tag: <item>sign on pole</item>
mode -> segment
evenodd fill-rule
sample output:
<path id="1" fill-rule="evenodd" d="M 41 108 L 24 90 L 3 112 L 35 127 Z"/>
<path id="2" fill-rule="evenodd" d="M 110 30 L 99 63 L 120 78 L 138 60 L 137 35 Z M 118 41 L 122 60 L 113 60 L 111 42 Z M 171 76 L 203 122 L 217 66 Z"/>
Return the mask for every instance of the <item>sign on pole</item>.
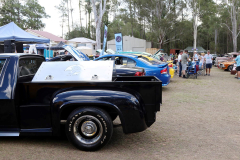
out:
<path id="1" fill-rule="evenodd" d="M 105 48 L 107 39 L 107 34 L 108 28 L 105 24 L 104 34 L 103 47 L 102 52 L 101 52 L 99 57 L 103 56 L 104 52 L 105 52 Z"/>
<path id="2" fill-rule="evenodd" d="M 116 48 L 116 52 L 123 52 L 123 44 L 122 37 L 122 33 L 115 33 L 115 40 Z"/>

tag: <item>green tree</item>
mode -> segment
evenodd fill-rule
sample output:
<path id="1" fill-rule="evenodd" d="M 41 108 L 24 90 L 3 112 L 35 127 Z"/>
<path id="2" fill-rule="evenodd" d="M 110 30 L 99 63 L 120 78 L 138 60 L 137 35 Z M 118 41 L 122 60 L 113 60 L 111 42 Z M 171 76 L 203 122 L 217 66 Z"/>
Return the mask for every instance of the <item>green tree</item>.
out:
<path id="1" fill-rule="evenodd" d="M 45 9 L 45 8 L 41 6 L 38 2 L 38 0 L 25 0 L 24 3 L 20 3 L 20 1 L 18 0 L 4 0 L 6 1 L 2 1 L 2 6 L 0 9 L 0 14 L 1 18 L 0 21 L 0 25 L 4 25 L 9 23 L 13 21 L 14 22 L 19 26 L 24 29 L 28 29 L 27 28 L 31 29 L 35 29 L 37 30 L 45 27 L 45 25 L 42 21 L 41 19 L 44 18 L 49 18 L 50 16 L 46 14 Z"/>
<path id="2" fill-rule="evenodd" d="M 88 37 L 87 30 L 85 27 L 80 27 L 76 25 L 71 32 L 67 33 L 65 36 L 66 39 L 72 39 L 77 37 L 81 37 L 91 38 L 89 37 Z"/>
<path id="3" fill-rule="evenodd" d="M 26 28 L 38 30 L 45 27 L 45 24 L 40 20 L 43 18 L 49 18 L 50 16 L 46 14 L 45 9 L 45 8 L 41 6 L 38 2 L 38 0 L 26 0 L 26 2 L 23 8 L 23 14 L 26 18 L 27 17 L 25 21 L 24 28 Z"/>
<path id="4" fill-rule="evenodd" d="M 23 8 L 23 5 L 18 1 L 20 0 L 5 0 L 7 1 L 2 1 L 2 7 L 0 9 L 0 17 L 1 15 L 0 24 L 1 26 L 9 23 L 13 21 L 14 22 L 18 25 L 18 26 L 23 27 L 24 22 L 24 16 L 22 12 Z"/>

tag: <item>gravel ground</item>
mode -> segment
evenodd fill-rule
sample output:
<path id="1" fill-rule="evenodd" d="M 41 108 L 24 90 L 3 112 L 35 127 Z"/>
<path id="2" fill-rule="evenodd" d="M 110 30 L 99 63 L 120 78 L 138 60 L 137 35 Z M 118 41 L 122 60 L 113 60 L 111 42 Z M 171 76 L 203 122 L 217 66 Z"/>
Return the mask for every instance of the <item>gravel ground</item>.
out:
<path id="1" fill-rule="evenodd" d="M 183 79 L 175 76 L 167 87 L 163 87 L 163 105 L 160 112 L 157 113 L 157 121 L 149 128 L 143 132 L 125 135 L 122 131 L 122 128 L 115 128 L 112 139 L 107 146 L 100 150 L 95 152 L 86 152 L 75 149 L 66 139 L 62 139 L 49 137 L 30 137 L 0 138 L 0 159 L 8 160 L 21 159 L 82 159 L 101 159 L 105 160 L 110 159 L 136 159 L 140 160 L 145 159 L 170 159 L 190 160 L 197 159 L 223 160 L 230 159 L 240 159 L 240 117 L 239 94 L 239 87 L 240 81 L 234 78 L 229 72 L 223 71 L 214 67 L 210 76 L 201 76 L 196 79 Z"/>

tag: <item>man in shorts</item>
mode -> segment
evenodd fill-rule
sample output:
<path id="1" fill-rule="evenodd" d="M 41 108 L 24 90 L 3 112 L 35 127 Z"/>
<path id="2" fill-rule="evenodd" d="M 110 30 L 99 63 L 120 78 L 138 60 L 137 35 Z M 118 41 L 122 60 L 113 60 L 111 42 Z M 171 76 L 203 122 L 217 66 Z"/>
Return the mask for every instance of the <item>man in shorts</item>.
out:
<path id="1" fill-rule="evenodd" d="M 206 63 L 206 75 L 210 76 L 210 71 L 212 67 L 212 63 L 213 57 L 210 53 L 210 50 L 208 50 L 206 56 L 205 54 L 204 59 Z M 209 70 L 209 74 L 207 74 L 207 70 Z"/>
<path id="2" fill-rule="evenodd" d="M 183 78 L 186 78 L 185 73 L 187 67 L 188 59 L 189 61 L 188 56 L 188 54 L 187 56 L 186 50 L 185 50 L 181 57 L 181 61 L 182 69 Z"/>
<path id="3" fill-rule="evenodd" d="M 237 78 L 240 79 L 240 55 L 238 55 L 235 60 L 237 64 L 236 70 L 237 72 Z"/>

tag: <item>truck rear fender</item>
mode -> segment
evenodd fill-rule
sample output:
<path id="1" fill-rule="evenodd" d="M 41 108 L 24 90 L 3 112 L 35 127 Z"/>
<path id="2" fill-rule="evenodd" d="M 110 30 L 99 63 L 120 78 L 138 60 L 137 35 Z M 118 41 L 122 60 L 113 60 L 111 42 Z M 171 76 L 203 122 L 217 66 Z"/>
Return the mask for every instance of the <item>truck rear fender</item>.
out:
<path id="1" fill-rule="evenodd" d="M 136 97 L 129 93 L 120 91 L 104 90 L 72 90 L 63 92 L 60 93 L 58 92 L 53 96 L 51 104 L 52 106 L 52 114 L 53 120 L 52 118 L 53 134 L 57 136 L 60 132 L 60 121 L 66 120 L 68 116 L 71 112 L 77 108 L 82 107 L 90 107 L 88 106 L 102 108 L 110 114 L 114 112 L 118 114 L 123 128 L 124 133 L 131 133 L 132 125 L 134 122 L 136 125 L 136 121 L 138 121 L 139 125 L 137 130 L 144 130 L 146 127 L 144 116 L 144 113 L 140 104 Z M 132 120 L 134 117 L 138 117 L 134 121 Z"/>

